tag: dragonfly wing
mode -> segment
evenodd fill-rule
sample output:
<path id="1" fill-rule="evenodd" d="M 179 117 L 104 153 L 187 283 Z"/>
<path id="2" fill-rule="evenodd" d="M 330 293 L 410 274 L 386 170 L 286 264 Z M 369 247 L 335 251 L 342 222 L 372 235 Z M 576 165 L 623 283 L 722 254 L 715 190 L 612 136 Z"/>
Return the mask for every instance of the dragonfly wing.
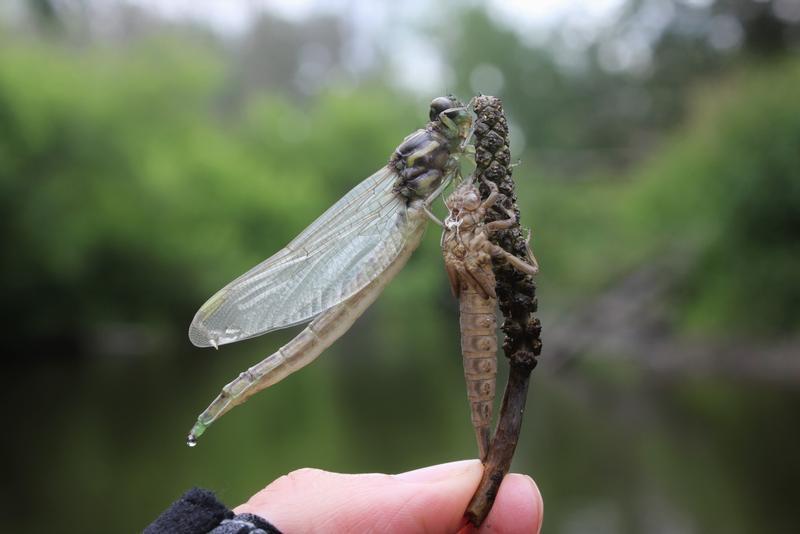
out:
<path id="1" fill-rule="evenodd" d="M 190 340 L 197 346 L 215 346 L 237 341 L 311 320 L 320 313 L 352 296 L 381 274 L 399 254 L 406 242 L 406 201 L 392 190 L 398 175 L 385 167 L 355 187 L 280 251 L 226 286 L 209 299 L 196 314 L 189 330 Z"/>

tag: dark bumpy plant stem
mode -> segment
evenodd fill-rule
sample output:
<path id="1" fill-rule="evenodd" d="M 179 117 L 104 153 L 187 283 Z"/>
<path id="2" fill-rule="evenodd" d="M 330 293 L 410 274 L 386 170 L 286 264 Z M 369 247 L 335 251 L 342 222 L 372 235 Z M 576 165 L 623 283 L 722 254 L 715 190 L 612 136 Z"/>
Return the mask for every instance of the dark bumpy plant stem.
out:
<path id="1" fill-rule="evenodd" d="M 503 350 L 509 360 L 510 370 L 497 427 L 489 448 L 482 479 L 465 513 L 468 520 L 476 526 L 480 525 L 489 513 L 502 480 L 509 470 L 520 432 L 531 372 L 537 363 L 536 357 L 541 353 L 540 321 L 532 315 L 537 309 L 536 286 L 532 277 L 521 273 L 503 262 L 493 264 L 499 306 L 504 318 L 502 329 L 504 336 Z M 502 208 L 513 210 L 519 220 L 510 158 L 508 126 L 500 99 L 490 96 L 480 96 L 475 99 L 475 108 L 478 118 L 475 134 L 476 154 L 476 181 L 480 186 L 481 197 L 486 199 L 490 189 L 483 183 L 484 179 L 495 183 L 504 197 L 487 215 L 486 222 L 509 218 Z M 492 241 L 510 253 L 524 260 L 528 260 L 528 244 L 518 224 L 511 228 L 494 234 Z"/>

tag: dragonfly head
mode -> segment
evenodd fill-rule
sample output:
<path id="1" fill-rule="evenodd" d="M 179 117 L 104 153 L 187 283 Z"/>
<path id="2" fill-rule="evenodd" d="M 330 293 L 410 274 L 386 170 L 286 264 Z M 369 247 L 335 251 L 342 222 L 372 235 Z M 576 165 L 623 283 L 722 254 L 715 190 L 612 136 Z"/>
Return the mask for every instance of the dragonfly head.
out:
<path id="1" fill-rule="evenodd" d="M 442 126 L 441 131 L 448 138 L 454 141 L 459 141 L 462 145 L 470 138 L 474 127 L 475 119 L 475 114 L 472 108 L 472 102 L 466 106 L 453 96 L 451 95 L 434 98 L 431 102 L 429 116 L 431 121 L 437 122 Z"/>

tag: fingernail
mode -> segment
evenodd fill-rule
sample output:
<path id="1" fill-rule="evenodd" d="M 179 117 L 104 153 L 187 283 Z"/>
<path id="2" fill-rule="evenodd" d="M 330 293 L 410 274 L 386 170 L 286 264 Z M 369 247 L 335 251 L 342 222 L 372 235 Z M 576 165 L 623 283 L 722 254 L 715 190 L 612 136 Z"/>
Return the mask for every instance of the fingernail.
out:
<path id="1" fill-rule="evenodd" d="M 525 475 L 531 487 L 531 490 L 533 494 L 536 505 L 537 511 L 537 518 L 538 524 L 536 534 L 540 534 L 542 528 L 544 511 L 543 508 L 543 499 L 540 491 L 538 487 L 531 476 Z"/>
<path id="2" fill-rule="evenodd" d="M 421 483 L 428 482 L 434 482 L 446 479 L 460 476 L 473 470 L 482 468 L 479 460 L 473 459 L 471 460 L 465 460 L 436 465 L 394 475 L 397 478 L 404 481 Z"/>

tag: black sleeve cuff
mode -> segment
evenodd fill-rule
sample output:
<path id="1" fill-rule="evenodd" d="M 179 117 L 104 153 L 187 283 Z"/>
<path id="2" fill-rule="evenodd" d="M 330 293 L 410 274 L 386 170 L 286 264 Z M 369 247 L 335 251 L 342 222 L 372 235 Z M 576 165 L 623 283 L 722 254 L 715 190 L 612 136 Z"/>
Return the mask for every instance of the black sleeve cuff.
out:
<path id="1" fill-rule="evenodd" d="M 260 517 L 253 514 L 242 514 L 234 516 L 233 512 L 220 502 L 212 492 L 201 488 L 194 488 L 188 491 L 165 511 L 150 525 L 144 530 L 144 534 L 281 534 L 279 530 Z"/>

